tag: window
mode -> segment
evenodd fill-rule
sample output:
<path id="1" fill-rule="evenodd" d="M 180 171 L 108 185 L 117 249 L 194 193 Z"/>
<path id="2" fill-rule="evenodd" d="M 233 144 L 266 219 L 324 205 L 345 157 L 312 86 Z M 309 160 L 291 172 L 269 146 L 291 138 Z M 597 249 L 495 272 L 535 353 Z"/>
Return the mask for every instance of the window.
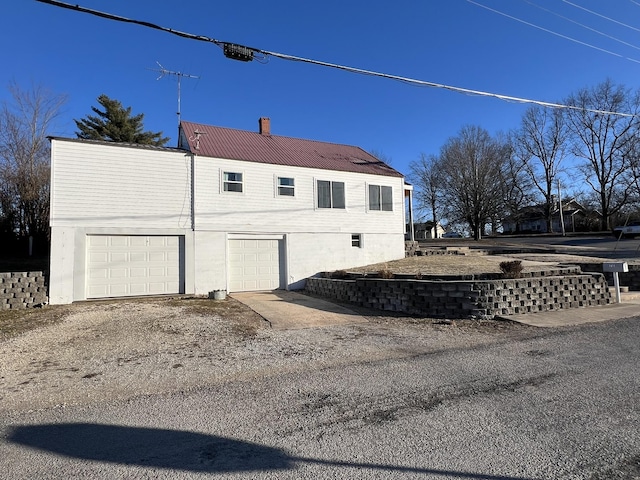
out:
<path id="1" fill-rule="evenodd" d="M 281 177 L 277 177 L 277 196 L 294 196 L 295 192 L 294 178 Z"/>
<path id="2" fill-rule="evenodd" d="M 243 192 L 243 174 L 235 172 L 224 172 L 223 177 L 223 191 L 228 192 Z"/>
<path id="3" fill-rule="evenodd" d="M 388 186 L 369 185 L 368 192 L 369 190 L 369 210 L 393 211 L 392 187 Z"/>
<path id="4" fill-rule="evenodd" d="M 344 182 L 323 181 L 319 180 L 317 182 L 317 192 L 318 208 L 324 208 L 345 209 L 345 187 Z"/>
<path id="5" fill-rule="evenodd" d="M 361 234 L 352 234 L 351 237 L 351 241 L 352 247 L 361 248 L 362 248 L 362 238 Z"/>

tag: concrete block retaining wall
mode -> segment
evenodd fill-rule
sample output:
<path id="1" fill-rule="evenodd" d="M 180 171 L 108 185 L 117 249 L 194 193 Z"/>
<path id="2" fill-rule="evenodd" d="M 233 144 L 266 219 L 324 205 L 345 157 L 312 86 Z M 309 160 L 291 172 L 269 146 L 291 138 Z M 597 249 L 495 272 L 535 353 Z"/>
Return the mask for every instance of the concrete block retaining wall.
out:
<path id="1" fill-rule="evenodd" d="M 46 281 L 43 272 L 12 272 L 8 273 L 0 273 L 0 309 L 20 309 L 43 305 L 48 302 Z"/>
<path id="2" fill-rule="evenodd" d="M 433 317 L 456 318 L 467 318 L 471 317 L 492 318 L 496 315 L 506 315 L 610 304 L 612 298 L 603 274 L 594 273 L 552 277 L 541 277 L 514 279 L 463 281 L 442 281 L 407 279 L 380 279 L 362 278 L 352 279 L 308 278 L 305 288 L 309 293 L 370 308 Z"/>
<path id="3" fill-rule="evenodd" d="M 629 264 L 628 266 L 629 272 L 619 272 L 619 277 L 620 285 L 624 286 L 628 286 L 630 291 L 640 291 L 640 265 L 636 264 Z M 585 272 L 597 272 L 602 273 L 603 267 L 603 263 L 587 263 L 577 265 Z M 613 283 L 613 274 L 606 271 L 605 276 L 611 286 Z"/>

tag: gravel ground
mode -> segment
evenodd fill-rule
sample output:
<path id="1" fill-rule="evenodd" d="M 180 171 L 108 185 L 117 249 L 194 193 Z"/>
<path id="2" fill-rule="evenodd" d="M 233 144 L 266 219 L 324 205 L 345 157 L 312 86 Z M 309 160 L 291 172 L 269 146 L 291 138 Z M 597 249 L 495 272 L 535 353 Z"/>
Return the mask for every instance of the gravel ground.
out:
<path id="1" fill-rule="evenodd" d="M 240 303 L 230 299 L 221 302 L 195 298 L 187 299 L 154 299 L 80 303 L 59 308 L 49 307 L 35 314 L 55 317 L 55 322 L 0 341 L 0 411 L 21 411 L 63 405 L 86 404 L 131 398 L 135 396 L 184 390 L 234 380 L 254 378 L 304 370 L 313 362 L 315 368 L 405 355 L 413 349 L 435 351 L 505 341 L 517 337 L 536 336 L 537 329 L 509 322 L 463 320 L 449 323 L 433 319 L 380 316 L 371 311 L 358 310 L 369 322 L 359 325 L 293 330 L 272 330 L 260 317 Z"/>

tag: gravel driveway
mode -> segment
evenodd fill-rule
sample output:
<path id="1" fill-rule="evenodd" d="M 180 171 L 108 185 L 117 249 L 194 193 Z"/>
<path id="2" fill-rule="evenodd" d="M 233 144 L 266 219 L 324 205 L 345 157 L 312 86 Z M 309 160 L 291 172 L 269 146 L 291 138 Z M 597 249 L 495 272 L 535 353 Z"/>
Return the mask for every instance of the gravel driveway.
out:
<path id="1" fill-rule="evenodd" d="M 183 390 L 233 380 L 249 379 L 303 370 L 313 363 L 316 368 L 408 355 L 414 349 L 421 352 L 460 348 L 542 334 L 537 329 L 509 322 L 461 320 L 449 323 L 433 319 L 381 316 L 376 311 L 358 310 L 367 320 L 363 324 L 290 330 L 274 330 L 254 312 L 234 300 L 214 301 L 198 298 L 154 299 L 80 303 L 63 307 L 49 307 L 36 315 L 55 315 L 58 322 L 0 340 L 0 411 L 20 411 L 52 407 L 58 405 L 88 404 Z"/>

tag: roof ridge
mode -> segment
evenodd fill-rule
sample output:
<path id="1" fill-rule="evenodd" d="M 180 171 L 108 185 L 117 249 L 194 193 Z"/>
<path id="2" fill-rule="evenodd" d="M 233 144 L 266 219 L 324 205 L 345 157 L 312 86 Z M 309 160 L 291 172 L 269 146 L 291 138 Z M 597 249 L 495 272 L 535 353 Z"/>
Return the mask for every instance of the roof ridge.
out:
<path id="1" fill-rule="evenodd" d="M 265 137 L 276 137 L 288 139 L 298 140 L 306 142 L 313 142 L 322 144 L 326 144 L 356 148 L 377 159 L 378 158 L 361 147 L 356 145 L 312 139 L 274 134 L 264 135 L 256 131 L 248 130 L 237 128 L 212 125 L 197 122 L 183 121 L 180 123 L 190 123 L 190 124 L 204 127 L 221 129 L 234 131 L 248 133 Z"/>

